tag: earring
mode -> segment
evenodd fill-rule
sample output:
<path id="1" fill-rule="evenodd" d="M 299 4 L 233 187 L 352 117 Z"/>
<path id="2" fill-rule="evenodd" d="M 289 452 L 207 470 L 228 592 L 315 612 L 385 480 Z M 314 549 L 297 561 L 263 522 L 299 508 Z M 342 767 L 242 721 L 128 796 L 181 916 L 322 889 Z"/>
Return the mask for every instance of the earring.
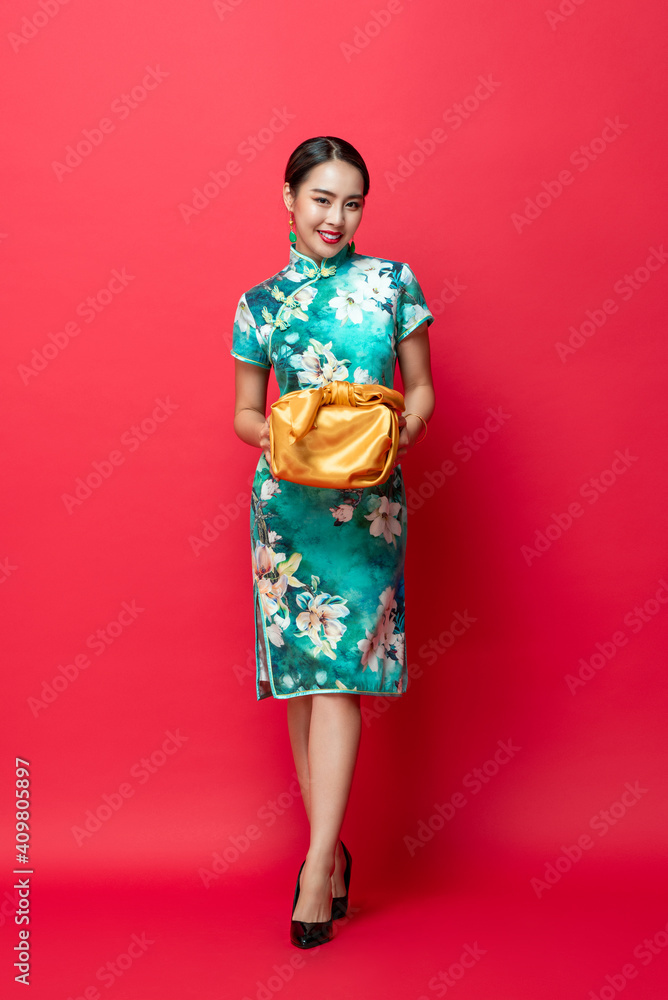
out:
<path id="1" fill-rule="evenodd" d="M 355 252 L 355 245 L 354 241 L 351 240 L 350 245 L 350 252 L 353 253 Z"/>
<path id="2" fill-rule="evenodd" d="M 296 233 L 290 228 L 289 236 L 289 240 L 291 244 L 295 245 L 297 238 Z M 290 212 L 290 216 L 289 223 L 290 227 L 292 227 L 294 220 L 292 216 L 292 212 Z"/>

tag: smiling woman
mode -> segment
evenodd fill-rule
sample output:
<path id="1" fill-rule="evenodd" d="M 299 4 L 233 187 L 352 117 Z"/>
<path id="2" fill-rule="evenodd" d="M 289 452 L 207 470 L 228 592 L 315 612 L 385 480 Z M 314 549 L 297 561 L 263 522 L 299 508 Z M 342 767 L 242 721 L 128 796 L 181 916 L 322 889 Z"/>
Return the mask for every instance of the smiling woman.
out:
<path id="1" fill-rule="evenodd" d="M 369 187 L 368 171 L 359 153 L 341 138 L 323 136 L 304 141 L 292 154 L 286 169 L 283 197 L 289 216 L 291 245 L 287 265 L 240 296 L 234 323 L 232 354 L 236 359 L 235 431 L 242 440 L 261 449 L 252 488 L 251 535 L 254 597 L 257 700 L 272 697 L 287 700 L 289 734 L 311 831 L 311 844 L 296 888 L 290 941 L 299 947 L 310 947 L 331 939 L 333 918 L 345 914 L 351 859 L 339 837 L 360 741 L 360 695 L 402 696 L 407 686 L 404 617 L 404 572 L 407 505 L 400 460 L 425 430 L 434 407 L 427 328 L 434 320 L 415 275 L 407 263 L 358 253 L 352 240 L 360 224 Z M 270 462 L 269 422 L 266 417 L 268 372 L 273 366 L 281 394 L 316 389 L 334 380 L 392 388 L 397 359 L 402 373 L 406 410 L 401 417 L 398 457 L 384 483 L 359 489 L 328 489 L 275 478 Z"/>
<path id="2" fill-rule="evenodd" d="M 298 251 L 311 257 L 318 265 L 322 262 L 325 246 L 339 244 L 352 237 L 361 221 L 365 192 L 360 191 L 360 170 L 344 161 L 329 160 L 310 170 L 310 186 L 294 198 L 294 187 L 287 180 L 284 189 L 284 196 L 287 207 L 291 210 L 290 225 L 296 224 L 297 232 L 290 232 L 290 240 Z M 338 187 L 339 193 L 332 191 L 329 187 Z M 364 187 L 368 190 L 368 182 Z"/>

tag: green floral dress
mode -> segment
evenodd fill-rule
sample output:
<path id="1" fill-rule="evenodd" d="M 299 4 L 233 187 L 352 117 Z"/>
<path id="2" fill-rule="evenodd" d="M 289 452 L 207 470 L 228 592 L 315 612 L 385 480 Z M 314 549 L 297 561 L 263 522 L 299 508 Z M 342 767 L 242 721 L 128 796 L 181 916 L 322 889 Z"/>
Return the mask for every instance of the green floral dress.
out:
<path id="1" fill-rule="evenodd" d="M 252 490 L 250 525 L 253 578 L 257 701 L 268 697 L 287 698 L 320 692 L 401 695 L 408 685 L 404 631 L 404 569 L 407 507 L 401 466 L 397 466 L 385 483 L 364 489 L 332 490 L 275 480 L 262 452 L 257 464 Z M 287 266 L 240 297 L 234 321 L 232 356 L 267 369 L 273 366 L 281 394 L 335 380 L 393 385 L 397 343 L 425 322 L 434 322 L 418 282 L 408 264 L 355 253 L 348 244 L 320 265 L 291 247 Z"/>

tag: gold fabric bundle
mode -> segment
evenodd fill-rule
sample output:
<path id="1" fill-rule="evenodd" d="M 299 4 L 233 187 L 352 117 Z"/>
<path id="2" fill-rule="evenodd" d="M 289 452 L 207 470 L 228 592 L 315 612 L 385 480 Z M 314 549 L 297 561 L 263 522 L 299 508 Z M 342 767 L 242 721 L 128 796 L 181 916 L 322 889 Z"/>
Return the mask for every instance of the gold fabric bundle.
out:
<path id="1" fill-rule="evenodd" d="M 340 489 L 354 489 L 377 485 L 389 478 L 399 445 L 399 427 L 398 418 L 404 407 L 404 398 L 400 392 L 382 385 L 333 380 L 319 387 L 288 392 L 272 404 L 269 422 L 270 436 L 271 470 L 275 478 L 318 487 Z"/>

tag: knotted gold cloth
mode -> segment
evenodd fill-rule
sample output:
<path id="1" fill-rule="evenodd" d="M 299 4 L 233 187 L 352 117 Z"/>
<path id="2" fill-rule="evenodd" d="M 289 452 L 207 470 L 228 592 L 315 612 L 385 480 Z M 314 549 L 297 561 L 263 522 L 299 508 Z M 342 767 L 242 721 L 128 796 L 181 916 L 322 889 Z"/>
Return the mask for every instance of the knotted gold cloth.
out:
<path id="1" fill-rule="evenodd" d="M 275 478 L 324 488 L 354 489 L 377 485 L 389 477 L 398 450 L 399 428 L 398 417 L 405 407 L 402 393 L 382 385 L 333 380 L 319 387 L 294 391 L 284 395 L 271 405 L 270 424 L 271 472 Z"/>

